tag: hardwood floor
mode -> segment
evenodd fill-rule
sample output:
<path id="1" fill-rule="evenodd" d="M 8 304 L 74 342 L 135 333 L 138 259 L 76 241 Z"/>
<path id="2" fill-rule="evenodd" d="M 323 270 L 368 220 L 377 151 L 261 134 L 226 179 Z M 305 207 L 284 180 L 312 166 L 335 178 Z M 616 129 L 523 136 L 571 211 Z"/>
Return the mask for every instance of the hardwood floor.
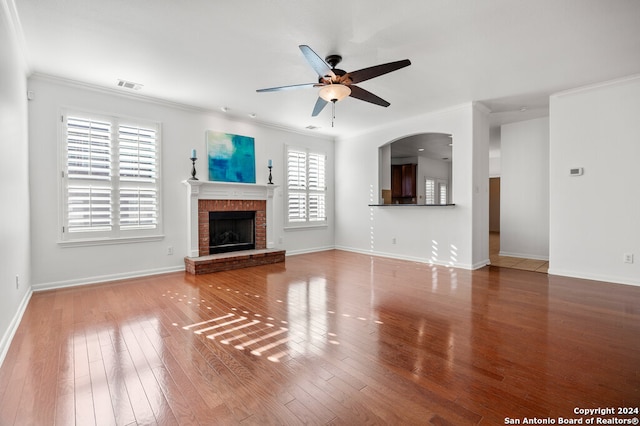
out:
<path id="1" fill-rule="evenodd" d="M 548 272 L 549 264 L 548 260 L 531 259 L 500 255 L 500 232 L 489 232 L 489 245 L 490 261 L 492 266 L 507 268 L 518 269 L 546 273 Z"/>
<path id="2" fill-rule="evenodd" d="M 524 271 L 492 267 L 468 271 L 338 251 L 289 256 L 284 263 L 198 276 L 176 273 L 103 284 L 36 293 L 31 300 L 0 371 L 0 425 L 100 425 L 359 424 L 507 424 L 507 419 L 541 419 L 609 417 L 574 413 L 574 409 L 640 406 L 640 287 L 564 278 Z M 615 415 L 626 420 L 639 416 Z"/>

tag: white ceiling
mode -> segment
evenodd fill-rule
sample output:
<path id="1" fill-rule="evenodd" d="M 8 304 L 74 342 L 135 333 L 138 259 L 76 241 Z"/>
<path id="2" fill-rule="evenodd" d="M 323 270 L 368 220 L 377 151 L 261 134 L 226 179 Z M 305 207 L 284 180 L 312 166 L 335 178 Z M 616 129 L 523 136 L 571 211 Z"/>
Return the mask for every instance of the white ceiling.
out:
<path id="1" fill-rule="evenodd" d="M 332 2 L 281 0 L 108 0 L 7 0 L 14 5 L 22 28 L 26 58 L 32 72 L 55 76 L 119 90 L 118 78 L 144 84 L 138 94 L 216 111 L 228 106 L 228 114 L 246 119 L 249 113 L 257 114 L 255 120 L 301 130 L 310 125 L 320 127 L 314 132 L 337 136 L 360 132 L 417 114 L 442 109 L 470 101 L 482 101 L 493 111 L 492 122 L 499 124 L 547 115 L 549 93 L 640 73 L 640 0 L 363 0 Z M 258 88 L 313 82 L 318 78 L 297 47 L 307 43 L 322 57 L 336 53 L 344 56 L 339 68 L 349 71 L 407 58 L 413 63 L 410 67 L 358 84 L 392 103 L 388 109 L 351 98 L 337 103 L 335 127 L 331 129 L 331 107 L 312 119 L 311 114 L 317 95 L 317 88 L 271 93 L 255 93 Z"/>

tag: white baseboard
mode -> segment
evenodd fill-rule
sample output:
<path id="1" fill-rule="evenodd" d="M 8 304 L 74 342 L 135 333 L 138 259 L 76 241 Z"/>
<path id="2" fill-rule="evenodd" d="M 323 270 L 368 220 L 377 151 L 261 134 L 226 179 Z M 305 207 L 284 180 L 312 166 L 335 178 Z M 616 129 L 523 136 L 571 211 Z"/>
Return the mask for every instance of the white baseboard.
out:
<path id="1" fill-rule="evenodd" d="M 318 252 L 327 251 L 335 249 L 335 247 L 333 246 L 328 246 L 324 247 L 321 247 L 308 249 L 300 250 L 287 250 L 285 256 L 291 256 L 303 254 L 313 253 Z"/>
<path id="2" fill-rule="evenodd" d="M 12 319 L 8 328 L 0 341 L 0 367 L 1 367 L 6 356 L 13 338 L 18 328 L 33 292 L 30 289 L 25 295 L 23 299 L 20 304 L 16 313 Z"/>
<path id="3" fill-rule="evenodd" d="M 356 248 L 343 246 L 336 246 L 335 249 L 358 253 L 368 255 L 409 261 L 433 265 L 443 266 L 453 268 L 465 269 L 469 270 L 476 269 L 487 265 L 489 261 L 485 261 L 474 264 L 466 264 L 455 262 L 435 261 L 431 259 L 397 254 L 370 250 L 364 250 Z"/>
<path id="4" fill-rule="evenodd" d="M 35 284 L 31 285 L 34 292 L 64 288 L 91 284 L 95 284 L 125 279 L 135 278 L 173 272 L 185 271 L 184 265 L 180 266 L 174 266 L 149 270 L 135 271 L 123 273 L 105 275 L 89 277 L 71 280 Z"/>
<path id="5" fill-rule="evenodd" d="M 553 275 L 574 278 L 618 284 L 630 285 L 635 286 L 640 286 L 640 281 L 636 280 L 632 280 L 625 277 L 621 277 L 606 275 L 591 274 L 578 271 L 572 271 L 559 269 L 550 267 L 548 271 L 548 275 Z"/>
<path id="6" fill-rule="evenodd" d="M 549 256 L 544 256 L 532 254 L 524 253 L 516 253 L 512 252 L 500 251 L 499 254 L 500 256 L 517 257 L 515 258 L 531 259 L 536 260 L 549 261 Z"/>

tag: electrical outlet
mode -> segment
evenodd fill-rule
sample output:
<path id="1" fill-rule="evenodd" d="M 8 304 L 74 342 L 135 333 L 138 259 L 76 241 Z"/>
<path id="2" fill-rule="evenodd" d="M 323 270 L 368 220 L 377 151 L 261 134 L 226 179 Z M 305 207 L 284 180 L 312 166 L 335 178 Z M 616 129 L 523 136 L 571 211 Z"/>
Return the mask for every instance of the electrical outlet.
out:
<path id="1" fill-rule="evenodd" d="M 168 246 L 167 249 L 167 255 L 172 255 L 174 254 L 174 250 L 172 246 Z"/>
<path id="2" fill-rule="evenodd" d="M 392 244 L 397 244 L 397 240 L 396 237 L 393 237 L 392 240 Z"/>
<path id="3" fill-rule="evenodd" d="M 19 289 L 19 277 L 20 276 L 16 275 L 15 280 L 16 285 L 16 289 Z"/>
<path id="4" fill-rule="evenodd" d="M 624 263 L 628 263 L 630 264 L 634 263 L 634 257 L 633 253 L 624 253 L 624 255 L 623 259 Z"/>

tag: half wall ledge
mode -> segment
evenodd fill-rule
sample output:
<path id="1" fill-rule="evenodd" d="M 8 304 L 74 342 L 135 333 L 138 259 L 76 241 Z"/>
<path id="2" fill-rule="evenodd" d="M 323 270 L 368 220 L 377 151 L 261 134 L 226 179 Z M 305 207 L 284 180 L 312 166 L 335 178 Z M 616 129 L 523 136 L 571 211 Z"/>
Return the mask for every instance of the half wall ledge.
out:
<path id="1" fill-rule="evenodd" d="M 197 275 L 244 268 L 263 265 L 285 262 L 285 250 L 271 249 L 263 249 L 259 250 L 246 250 L 235 252 L 222 253 L 198 257 L 184 257 L 186 271 L 191 274 Z"/>

